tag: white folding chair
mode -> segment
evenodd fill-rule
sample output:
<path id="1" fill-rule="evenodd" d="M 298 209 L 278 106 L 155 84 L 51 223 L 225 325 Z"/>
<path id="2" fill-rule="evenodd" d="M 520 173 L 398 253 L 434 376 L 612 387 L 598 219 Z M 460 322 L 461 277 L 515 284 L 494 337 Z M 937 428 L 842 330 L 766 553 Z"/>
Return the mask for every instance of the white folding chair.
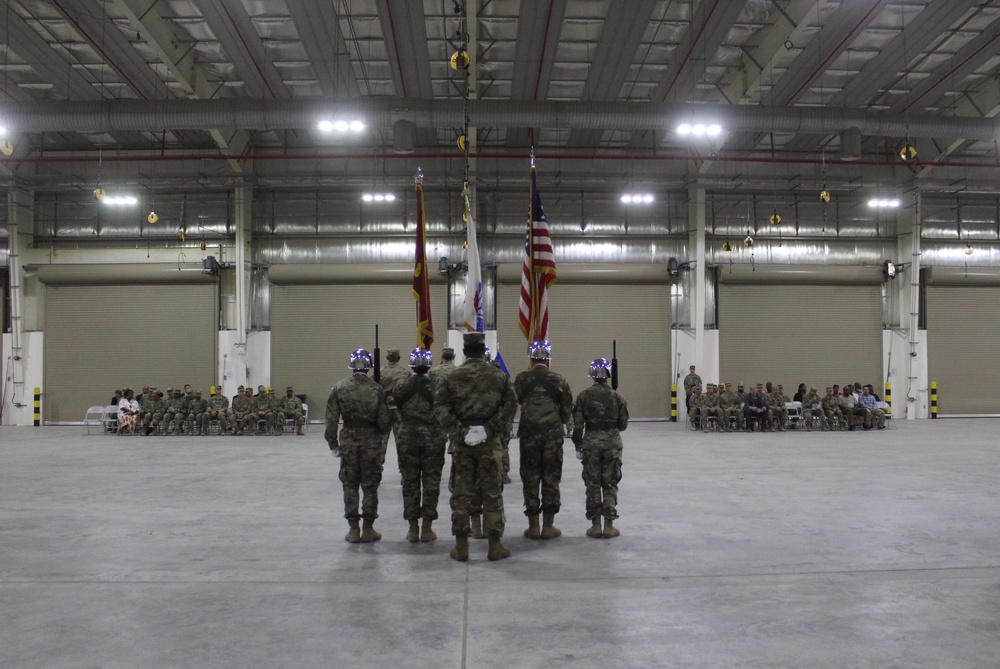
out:
<path id="1" fill-rule="evenodd" d="M 98 428 L 104 428 L 103 418 L 105 413 L 105 406 L 92 406 L 87 409 L 83 422 L 85 430 L 83 433 L 89 435 L 91 427 Z"/>
<path id="2" fill-rule="evenodd" d="M 118 423 L 117 420 L 118 407 L 114 405 L 108 405 L 103 408 L 102 416 L 100 420 L 102 428 L 104 432 L 117 432 Z"/>
<path id="3" fill-rule="evenodd" d="M 876 404 L 877 408 L 885 411 L 885 421 L 886 427 L 890 425 L 895 429 L 896 427 L 890 405 L 884 401 L 877 401 Z"/>
<path id="4" fill-rule="evenodd" d="M 802 402 L 786 402 L 785 405 L 788 417 L 788 424 L 790 428 L 800 425 L 803 417 L 802 410 Z"/>

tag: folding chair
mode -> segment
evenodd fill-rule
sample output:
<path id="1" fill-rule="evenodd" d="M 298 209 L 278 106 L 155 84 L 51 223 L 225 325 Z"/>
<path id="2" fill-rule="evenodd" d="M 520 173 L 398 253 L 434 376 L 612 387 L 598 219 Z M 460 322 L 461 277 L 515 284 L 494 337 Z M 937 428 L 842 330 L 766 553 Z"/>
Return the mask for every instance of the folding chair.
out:
<path id="1" fill-rule="evenodd" d="M 887 427 L 891 425 L 895 429 L 897 427 L 894 420 L 890 405 L 884 401 L 877 401 L 876 404 L 877 408 L 883 410 L 885 413 L 885 423 Z"/>
<path id="2" fill-rule="evenodd" d="M 117 433 L 118 424 L 117 417 L 118 408 L 114 405 L 108 405 L 103 408 L 100 422 L 104 432 Z"/>
<path id="3" fill-rule="evenodd" d="M 103 418 L 105 413 L 105 406 L 91 406 L 86 411 L 83 423 L 85 429 L 84 434 L 89 435 L 91 427 L 104 428 Z"/>
<path id="4" fill-rule="evenodd" d="M 788 422 L 789 429 L 801 425 L 803 417 L 802 406 L 802 402 L 785 402 L 785 408 L 787 412 Z"/>

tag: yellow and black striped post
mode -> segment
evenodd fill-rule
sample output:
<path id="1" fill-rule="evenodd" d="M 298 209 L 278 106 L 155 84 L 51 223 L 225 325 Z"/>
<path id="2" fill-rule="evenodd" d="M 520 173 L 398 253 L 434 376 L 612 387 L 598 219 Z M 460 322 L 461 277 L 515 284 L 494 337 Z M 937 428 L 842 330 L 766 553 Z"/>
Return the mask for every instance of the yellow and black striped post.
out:
<path id="1" fill-rule="evenodd" d="M 931 382 L 930 387 L 930 410 L 932 419 L 938 419 L 938 403 L 937 382 Z"/>
<path id="2" fill-rule="evenodd" d="M 670 422 L 678 422 L 677 392 L 677 384 L 671 384 L 671 413 Z"/>
<path id="3" fill-rule="evenodd" d="M 34 387 L 34 399 L 33 397 L 34 404 L 34 416 L 33 425 L 37 427 L 41 425 L 41 401 L 40 397 L 41 395 L 39 387 Z"/>
<path id="4" fill-rule="evenodd" d="M 885 386 L 885 392 L 884 396 L 887 406 L 885 411 L 886 415 L 891 415 L 892 395 L 892 387 L 891 382 L 886 381 Z"/>

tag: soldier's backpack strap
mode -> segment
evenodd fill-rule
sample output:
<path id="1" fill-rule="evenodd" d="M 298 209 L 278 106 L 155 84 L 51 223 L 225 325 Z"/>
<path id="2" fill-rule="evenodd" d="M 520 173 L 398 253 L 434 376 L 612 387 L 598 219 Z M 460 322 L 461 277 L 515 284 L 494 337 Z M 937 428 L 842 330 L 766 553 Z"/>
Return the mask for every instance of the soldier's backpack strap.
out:
<path id="1" fill-rule="evenodd" d="M 533 376 L 530 380 L 525 383 L 524 390 L 524 397 L 528 397 L 535 389 L 540 387 L 550 398 L 556 406 L 560 405 L 562 394 L 560 389 L 543 376 Z"/>

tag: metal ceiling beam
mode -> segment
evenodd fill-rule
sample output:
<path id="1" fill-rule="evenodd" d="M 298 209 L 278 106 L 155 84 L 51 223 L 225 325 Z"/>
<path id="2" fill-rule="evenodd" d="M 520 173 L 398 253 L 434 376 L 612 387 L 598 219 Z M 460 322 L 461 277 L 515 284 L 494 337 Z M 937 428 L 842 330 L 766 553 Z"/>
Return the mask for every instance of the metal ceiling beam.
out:
<path id="1" fill-rule="evenodd" d="M 193 0 L 196 6 L 221 44 L 223 51 L 229 58 L 242 81 L 247 97 L 283 99 L 290 96 L 278 71 L 267 56 L 264 46 L 241 0 Z"/>
<path id="2" fill-rule="evenodd" d="M 827 102 L 827 106 L 839 108 L 867 107 L 884 88 L 891 86 L 893 81 L 898 81 L 908 65 L 904 57 L 912 59 L 940 39 L 944 31 L 977 4 L 980 0 L 934 0 L 906 25 L 904 29 L 880 50 L 879 54 L 865 63 L 857 74 L 849 79 L 843 89 L 837 93 Z M 794 152 L 813 150 L 823 137 L 814 135 L 799 135 L 783 147 L 785 151 Z"/>
<path id="3" fill-rule="evenodd" d="M 987 118 L 994 118 L 1000 115 L 1000 82 L 994 76 L 984 80 L 981 89 L 973 93 L 968 93 L 960 98 L 954 108 L 956 114 L 965 116 L 980 115 Z M 930 162 L 942 161 L 965 145 L 969 141 L 964 139 L 956 139 L 948 144 L 946 148 L 936 153 Z M 916 177 L 923 179 L 928 177 L 934 168 L 933 164 L 922 166 Z"/>
<path id="4" fill-rule="evenodd" d="M 208 82 L 204 72 L 194 59 L 195 51 L 187 46 L 173 30 L 171 23 L 160 15 L 157 6 L 157 0 L 117 0 L 117 4 L 150 47 L 154 49 L 167 69 L 186 91 L 189 98 L 212 99 L 218 88 Z M 223 153 L 229 155 L 241 155 L 250 142 L 250 133 L 244 130 L 232 130 L 208 129 L 211 138 Z M 228 162 L 235 173 L 243 173 L 243 166 L 237 161 L 233 160 Z"/>
<path id="5" fill-rule="evenodd" d="M 581 99 L 585 101 L 605 101 L 618 99 L 626 76 L 635 57 L 641 40 L 649 25 L 652 14 L 658 4 L 656 0 L 636 0 L 630 3 L 627 12 L 609 5 L 609 12 L 603 23 L 599 40 L 594 51 Z M 601 130 L 573 130 L 568 139 L 568 146 L 576 148 L 596 148 L 605 132 Z"/>
<path id="6" fill-rule="evenodd" d="M 9 42 L 8 48 L 22 59 L 46 82 L 50 84 L 56 93 L 70 100 L 102 100 L 102 94 L 26 21 L 16 11 L 10 11 L 6 13 L 8 19 L 7 34 Z M 116 140 L 126 147 L 146 146 L 150 144 L 149 140 L 139 132 L 135 131 L 111 133 Z"/>
<path id="7" fill-rule="evenodd" d="M 533 101 L 546 98 L 551 80 L 554 63 L 554 55 L 558 46 L 560 31 L 566 10 L 567 0 L 550 0 L 546 1 L 520 2 L 511 87 L 511 100 Z M 527 147 L 531 142 L 533 128 L 507 128 L 506 147 Z"/>
<path id="8" fill-rule="evenodd" d="M 324 95 L 330 97 L 358 97 L 361 93 L 353 70 L 347 45 L 340 27 L 339 18 L 333 3 L 310 0 L 286 0 L 287 7 L 316 74 Z"/>
<path id="9" fill-rule="evenodd" d="M 674 52 L 674 59 L 650 97 L 651 101 L 658 104 L 667 101 L 687 102 L 698 83 L 703 81 L 706 70 L 744 9 L 746 3 L 729 0 L 703 0 L 692 12 L 691 24 L 687 35 Z M 634 134 L 630 143 L 631 148 L 649 147 L 653 142 L 651 133 L 640 132 Z"/>
<path id="10" fill-rule="evenodd" d="M 378 5 L 379 17 L 393 79 L 397 93 L 404 98 L 416 98 L 429 99 L 434 97 L 430 63 L 430 59 L 423 3 L 409 0 L 379 0 Z M 437 144 L 437 134 L 418 127 L 417 132 L 417 143 L 424 146 Z"/>

